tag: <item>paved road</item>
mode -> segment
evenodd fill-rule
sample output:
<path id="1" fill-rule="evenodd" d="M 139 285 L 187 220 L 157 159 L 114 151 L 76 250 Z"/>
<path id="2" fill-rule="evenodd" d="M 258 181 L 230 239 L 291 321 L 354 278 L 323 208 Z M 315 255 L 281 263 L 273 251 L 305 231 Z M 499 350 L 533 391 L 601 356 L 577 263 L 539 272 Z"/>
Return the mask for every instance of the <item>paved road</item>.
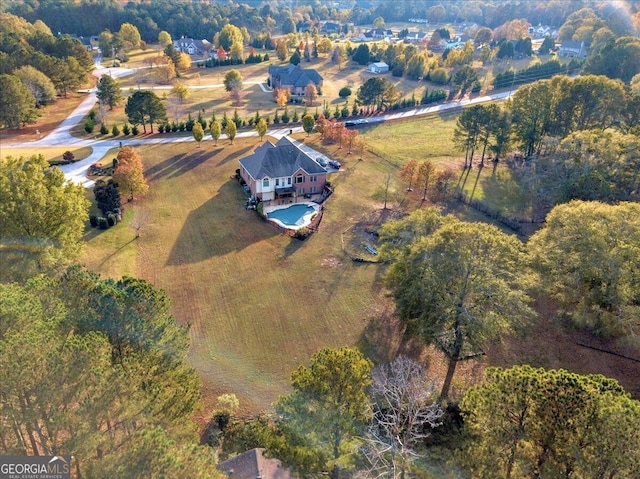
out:
<path id="1" fill-rule="evenodd" d="M 87 91 L 87 97 L 66 119 L 44 138 L 34 141 L 23 143 L 8 143 L 3 146 L 7 148 L 25 148 L 58 146 L 79 147 L 90 147 L 94 150 L 86 159 L 71 164 L 59 166 L 69 180 L 87 187 L 92 187 L 94 182 L 86 177 L 86 173 L 90 165 L 103 158 L 110 149 L 117 148 L 121 145 L 132 146 L 178 142 L 190 142 L 195 141 L 192 136 L 173 137 L 165 136 L 150 138 L 123 137 L 119 139 L 108 140 L 82 139 L 72 136 L 69 131 L 82 121 L 97 102 L 96 92 L 95 88 Z M 366 122 L 371 123 L 432 114 L 465 106 L 500 99 L 504 99 L 511 95 L 511 91 L 491 95 L 430 106 L 419 107 L 412 110 L 386 114 L 376 117 L 368 118 Z M 99 78 L 103 75 L 108 74 L 115 78 L 119 78 L 133 74 L 136 70 L 119 67 L 102 67 L 99 56 L 96 60 L 96 69 L 91 73 Z M 268 135 L 277 138 L 287 135 L 291 132 L 298 133 L 303 131 L 301 126 L 296 127 L 286 126 L 287 127 L 269 129 Z M 222 83 L 211 85 L 198 85 L 188 87 L 194 89 L 217 88 L 225 86 Z M 253 130 L 238 133 L 237 138 L 257 136 L 257 132 Z M 258 84 L 266 92 L 270 92 L 261 81 L 248 81 L 244 84 Z M 158 86 L 150 89 L 170 89 L 170 86 Z M 316 150 L 308 152 L 320 155 Z M 220 138 L 227 138 L 224 134 Z"/>

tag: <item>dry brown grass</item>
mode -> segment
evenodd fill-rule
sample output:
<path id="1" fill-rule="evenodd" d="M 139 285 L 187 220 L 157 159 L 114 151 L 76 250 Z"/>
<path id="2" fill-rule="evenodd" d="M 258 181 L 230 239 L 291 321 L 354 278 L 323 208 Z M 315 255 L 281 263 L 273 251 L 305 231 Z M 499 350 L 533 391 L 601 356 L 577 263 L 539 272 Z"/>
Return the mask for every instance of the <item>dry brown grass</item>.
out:
<path id="1" fill-rule="evenodd" d="M 87 96 L 81 93 L 69 93 L 68 97 L 64 98 L 62 97 L 58 98 L 54 104 L 45 107 L 42 111 L 42 116 L 33 124 L 25 126 L 19 129 L 1 129 L 0 134 L 3 142 L 12 143 L 26 143 L 38 140 L 46 136 L 62 122 Z"/>
<path id="2" fill-rule="evenodd" d="M 258 139 L 236 140 L 234 146 L 222 141 L 217 148 L 209 140 L 199 149 L 193 143 L 140 147 L 151 188 L 150 195 L 133 206 L 148 211 L 149 221 L 142 231 L 142 238 L 134 243 L 136 274 L 167 290 L 172 300 L 174 314 L 179 321 L 191 323 L 192 346 L 189 357 L 203 380 L 206 405 L 210 411 L 218 394 L 233 392 L 239 395 L 244 412 L 265 410 L 278 395 L 288 390 L 290 373 L 321 347 L 357 344 L 381 296 L 379 284 L 381 266 L 352 263 L 342 252 L 340 237 L 342 231 L 370 211 L 369 186 L 387 166 L 359 162 L 354 158 L 343 159 L 346 170 L 335 177 L 336 194 L 327 204 L 320 231 L 304 242 L 284 236 L 244 207 L 244 196 L 238 184 L 230 178 L 237 166 L 237 160 L 258 145 Z M 91 265 L 101 271 L 109 265 L 108 275 L 119 276 L 112 260 L 128 253 L 133 232 L 124 224 L 120 239 L 90 238 L 87 253 Z M 110 243 L 115 254 L 109 257 L 104 246 Z M 99 251 L 92 246 L 101 240 Z"/>

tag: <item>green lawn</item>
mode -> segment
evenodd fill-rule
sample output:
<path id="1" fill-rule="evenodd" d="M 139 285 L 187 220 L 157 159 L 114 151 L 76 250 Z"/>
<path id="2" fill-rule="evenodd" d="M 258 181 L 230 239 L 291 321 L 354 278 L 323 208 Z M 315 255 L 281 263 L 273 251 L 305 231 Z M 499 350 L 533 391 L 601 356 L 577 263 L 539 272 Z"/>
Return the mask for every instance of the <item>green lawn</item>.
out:
<path id="1" fill-rule="evenodd" d="M 258 145 L 258 139 L 237 140 L 233 146 L 222 140 L 217 148 L 207 140 L 200 149 L 193 143 L 139 147 L 150 184 L 150 195 L 126 209 L 125 221 L 117 227 L 101 233 L 89 232 L 85 263 L 110 277 L 133 273 L 168 291 L 177 320 L 192 324 L 190 361 L 199 372 L 204 384 L 206 407 L 212 407 L 217 395 L 228 392 L 237 393 L 244 411 L 263 411 L 288 388 L 290 373 L 323 346 L 354 345 L 359 342 L 380 298 L 380 265 L 352 263 L 341 249 L 341 233 L 372 211 L 370 195 L 391 169 L 384 161 L 361 161 L 341 150 L 344 171 L 331 178 L 337 191 L 327 204 L 320 230 L 304 242 L 282 235 L 253 212 L 244 210 L 244 196 L 238 183 L 230 178 L 238 166 L 236 161 Z M 146 218 L 139 240 L 127 222 L 134 210 Z"/>
<path id="2" fill-rule="evenodd" d="M 284 236 L 243 206 L 245 197 L 238 183 L 232 178 L 239 160 L 260 144 L 257 138 L 237 139 L 234 145 L 223 139 L 216 147 L 209 138 L 199 149 L 194 142 L 139 147 L 151 189 L 149 195 L 126 207 L 123 223 L 107 231 L 90 230 L 86 235 L 88 246 L 84 261 L 88 266 L 114 278 L 126 274 L 142 277 L 168 292 L 177 321 L 192 324 L 190 360 L 203 379 L 206 406 L 211 408 L 218 394 L 233 392 L 240 396 L 243 410 L 253 412 L 264 410 L 284 391 L 288 390 L 290 373 L 322 346 L 365 345 L 375 354 L 380 345 L 370 344 L 365 337 L 368 324 L 389 304 L 380 287 L 384 265 L 353 263 L 342 249 L 342 243 L 357 254 L 364 244 L 353 226 L 379 221 L 382 205 L 379 194 L 390 177 L 389 206 L 394 210 L 402 199 L 404 205 L 417 206 L 418 201 L 406 201 L 403 183 L 397 178 L 398 166 L 408 159 L 431 159 L 440 167 L 453 167 L 462 160 L 450 141 L 455 122 L 453 117 L 432 117 L 413 122 L 386 124 L 361 131 L 366 142 L 365 155 L 332 145 L 321 145 L 319 135 L 297 137 L 343 163 L 343 169 L 330 177 L 336 193 L 325 205 L 325 214 L 319 231 L 304 242 Z M 497 181 L 486 167 L 476 188 L 475 197 L 505 206 L 515 197 L 507 181 Z M 141 239 L 135 239 L 134 218 L 142 218 Z M 465 188 L 474 182 L 471 175 Z"/>
<path id="3" fill-rule="evenodd" d="M 490 160 L 483 169 L 478 168 L 479 154 L 474 159 L 474 168 L 463 173 L 464 154 L 458 150 L 453 140 L 457 116 L 456 112 L 442 115 L 425 117 L 416 120 L 381 124 L 361 131 L 366 143 L 366 148 L 378 156 L 399 167 L 403 165 L 407 160 L 414 159 L 418 161 L 430 160 L 440 169 L 449 168 L 454 170 L 460 179 L 459 185 L 469 197 L 482 201 L 495 210 L 507 216 L 526 218 L 530 215 L 529 206 L 527 199 L 513 178 L 510 170 L 502 164 L 498 164 L 496 169 Z"/>
<path id="4" fill-rule="evenodd" d="M 428 159 L 440 166 L 453 166 L 461 157 L 452 140 L 457 118 L 454 114 L 444 114 L 446 115 L 424 117 L 417 120 L 387 123 L 362 130 L 362 134 L 366 139 L 367 148 L 373 152 L 399 165 L 404 164 L 407 160 L 414 159 L 420 161 Z"/>

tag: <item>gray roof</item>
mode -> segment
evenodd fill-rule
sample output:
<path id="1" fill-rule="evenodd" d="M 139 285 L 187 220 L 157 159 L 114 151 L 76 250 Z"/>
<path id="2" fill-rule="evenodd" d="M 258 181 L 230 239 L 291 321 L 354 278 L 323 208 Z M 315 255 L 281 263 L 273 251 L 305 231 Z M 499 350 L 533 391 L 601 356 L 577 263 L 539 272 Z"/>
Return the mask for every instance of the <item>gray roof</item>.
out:
<path id="1" fill-rule="evenodd" d="M 218 464 L 218 468 L 229 475 L 230 478 L 237 479 L 293 479 L 290 470 L 282 466 L 281 462 L 276 459 L 265 458 L 262 453 L 262 449 L 255 448 L 228 460 Z"/>
<path id="2" fill-rule="evenodd" d="M 269 66 L 269 75 L 277 79 L 281 85 L 292 85 L 295 87 L 305 87 L 310 83 L 317 85 L 322 82 L 323 78 L 316 70 L 310 69 L 304 69 L 298 65 L 291 64 L 283 67 L 279 66 Z"/>
<path id="3" fill-rule="evenodd" d="M 275 145 L 271 142 L 267 142 L 257 148 L 253 154 L 239 160 L 240 164 L 250 175 L 255 180 L 260 180 L 266 178 L 279 178 L 291 176 L 301 169 L 308 174 L 322 174 L 327 172 L 309 156 L 294 145 L 288 137 L 282 137 Z"/>

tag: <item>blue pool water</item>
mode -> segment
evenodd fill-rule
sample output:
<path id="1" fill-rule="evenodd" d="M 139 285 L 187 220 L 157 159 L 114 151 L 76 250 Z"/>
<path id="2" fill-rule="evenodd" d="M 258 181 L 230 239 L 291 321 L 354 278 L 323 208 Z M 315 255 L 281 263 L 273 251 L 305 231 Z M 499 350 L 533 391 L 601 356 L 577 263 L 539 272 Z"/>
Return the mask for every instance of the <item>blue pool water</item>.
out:
<path id="1" fill-rule="evenodd" d="M 291 227 L 299 227 L 305 225 L 304 216 L 312 214 L 316 211 L 313 206 L 305 204 L 294 204 L 290 206 L 267 213 L 267 218 L 278 220 L 285 225 Z"/>

